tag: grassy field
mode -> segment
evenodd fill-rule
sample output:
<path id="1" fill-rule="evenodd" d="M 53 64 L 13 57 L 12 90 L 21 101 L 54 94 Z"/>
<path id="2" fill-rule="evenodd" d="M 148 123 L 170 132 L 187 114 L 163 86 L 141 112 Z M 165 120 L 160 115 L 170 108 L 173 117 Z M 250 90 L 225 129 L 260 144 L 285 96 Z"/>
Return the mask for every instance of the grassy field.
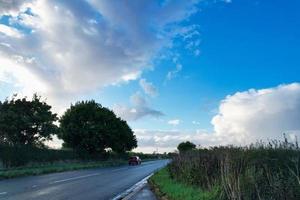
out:
<path id="1" fill-rule="evenodd" d="M 16 168 L 4 169 L 0 170 L 0 179 L 5 179 L 19 177 L 21 176 L 38 175 L 57 172 L 69 171 L 82 169 L 95 168 L 101 167 L 116 166 L 127 164 L 127 161 L 123 160 L 108 160 L 108 161 L 86 162 L 63 162 L 59 163 L 47 164 L 40 165 L 29 167 L 20 167 Z"/>
<path id="2" fill-rule="evenodd" d="M 218 188 L 216 188 L 210 192 L 201 190 L 199 187 L 196 187 L 190 186 L 186 184 L 181 183 L 175 180 L 170 177 L 170 174 L 167 168 L 163 168 L 163 169 L 154 174 L 150 179 L 149 182 L 152 188 L 155 192 L 158 197 L 162 199 L 179 200 L 212 200 L 217 199 L 218 192 Z"/>

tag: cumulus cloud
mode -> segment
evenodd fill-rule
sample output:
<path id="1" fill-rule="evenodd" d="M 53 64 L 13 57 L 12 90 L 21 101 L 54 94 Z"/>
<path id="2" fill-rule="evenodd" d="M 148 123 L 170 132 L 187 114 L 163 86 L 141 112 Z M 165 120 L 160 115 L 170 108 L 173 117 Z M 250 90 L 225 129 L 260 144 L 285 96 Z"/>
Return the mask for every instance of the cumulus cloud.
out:
<path id="1" fill-rule="evenodd" d="M 177 119 L 172 119 L 174 120 L 170 120 L 169 119 L 168 124 L 175 126 L 180 124 L 181 120 Z"/>
<path id="2" fill-rule="evenodd" d="M 1 0 L 0 16 L 4 14 L 11 14 L 10 20 L 11 24 L 2 26 L 1 31 L 6 35 L 0 35 L 0 43 L 8 44 L 15 51 L 6 51 L 2 48 L 0 65 L 4 66 L 3 60 L 12 59 L 14 55 L 27 59 L 34 58 L 34 63 L 30 65 L 20 65 L 15 67 L 25 68 L 32 77 L 37 77 L 46 86 L 46 90 L 35 92 L 43 92 L 50 99 L 65 99 L 69 101 L 68 97 L 73 97 L 109 85 L 137 79 L 144 69 L 152 65 L 152 61 L 159 55 L 161 51 L 172 47 L 174 38 L 186 34 L 178 24 L 197 12 L 196 1 L 167 1 L 163 3 L 156 1 L 136 1 L 132 4 L 125 1 L 115 1 L 77 0 L 73 1 L 65 0 L 36 0 L 26 5 L 27 9 L 25 13 L 23 1 Z M 25 80 L 14 72 L 15 82 L 21 82 Z M 18 27 L 23 37 L 16 37 L 18 32 L 13 27 Z"/>
<path id="3" fill-rule="evenodd" d="M 274 139 L 283 139 L 283 133 L 286 133 L 288 137 L 292 140 L 300 136 L 300 83 L 291 83 L 293 84 L 280 85 L 274 88 L 262 89 L 258 90 L 252 89 L 242 92 L 238 92 L 232 95 L 227 96 L 220 104 L 218 112 L 213 118 L 211 122 L 214 128 L 213 132 L 209 133 L 205 131 L 199 130 L 195 132 L 191 131 L 155 130 L 135 130 L 140 145 L 144 147 L 148 150 L 158 148 L 162 151 L 172 151 L 176 148 L 177 144 L 185 140 L 189 140 L 199 145 L 206 146 L 223 145 L 232 144 L 243 145 L 255 142 L 259 140 L 267 141 Z"/>
<path id="4" fill-rule="evenodd" d="M 139 82 L 140 85 L 143 90 L 146 94 L 151 96 L 152 97 L 158 96 L 157 95 L 157 90 L 151 82 L 147 82 L 146 79 L 141 79 Z"/>
<path id="5" fill-rule="evenodd" d="M 137 94 L 132 95 L 130 99 L 132 105 L 130 106 L 122 105 L 118 104 L 113 107 L 113 109 L 118 116 L 126 120 L 133 121 L 140 119 L 147 116 L 158 117 L 160 117 L 164 115 L 161 111 L 156 110 L 150 107 L 149 106 L 146 100 L 140 93 L 135 93 Z"/>
<path id="6" fill-rule="evenodd" d="M 296 130 L 300 130 L 300 125 L 299 121 L 300 117 L 300 83 L 292 83 L 294 84 L 282 85 L 277 86 L 279 87 L 257 90 L 253 89 L 243 92 L 238 92 L 233 95 L 228 96 L 222 101 L 217 115 L 211 120 L 214 127 L 216 136 L 222 136 L 226 135 L 233 142 L 243 143 L 252 142 L 258 139 L 262 139 L 262 140 L 282 138 L 283 133 Z"/>

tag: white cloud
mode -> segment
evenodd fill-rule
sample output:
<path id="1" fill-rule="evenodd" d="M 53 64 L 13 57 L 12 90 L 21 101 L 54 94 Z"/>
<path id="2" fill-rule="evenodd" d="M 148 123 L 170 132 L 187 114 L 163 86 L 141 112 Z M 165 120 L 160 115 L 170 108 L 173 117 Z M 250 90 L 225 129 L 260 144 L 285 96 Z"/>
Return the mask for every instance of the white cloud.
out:
<path id="1" fill-rule="evenodd" d="M 130 99 L 132 105 L 130 106 L 122 105 L 118 104 L 113 107 L 113 109 L 117 115 L 118 116 L 126 120 L 133 121 L 140 119 L 147 116 L 158 117 L 160 117 L 164 115 L 161 111 L 156 110 L 150 107 L 149 106 L 145 98 L 140 95 L 142 94 L 139 93 L 135 93 L 137 94 L 132 95 Z"/>
<path id="2" fill-rule="evenodd" d="M 46 87 L 42 80 L 37 76 L 29 70 L 28 66 L 34 66 L 35 62 L 34 57 L 23 57 L 16 54 L 16 50 L 12 48 L 9 44 L 4 43 L 0 43 L 0 80 L 10 84 L 17 88 L 20 88 L 24 87 L 21 94 L 30 96 L 32 94 L 37 90 L 40 91 L 47 91 Z"/>
<path id="3" fill-rule="evenodd" d="M 257 90 L 253 89 L 243 92 L 238 92 L 233 95 L 227 97 L 222 101 L 217 115 L 212 119 L 212 123 L 214 126 L 216 136 L 227 136 L 229 142 L 246 143 L 253 142 L 259 139 L 265 140 L 270 139 L 277 139 L 282 138 L 283 133 L 296 130 L 300 130 L 300 125 L 299 121 L 300 117 L 300 83 L 292 83 L 294 84 L 282 85 L 277 86 L 279 87 Z"/>
<path id="4" fill-rule="evenodd" d="M 12 37 L 18 38 L 22 37 L 22 35 L 17 29 L 1 24 L 0 25 L 0 34 L 1 34 Z"/>
<path id="5" fill-rule="evenodd" d="M 172 119 L 174 120 L 170 120 L 169 119 L 168 124 L 175 126 L 180 124 L 181 120 L 177 119 Z"/>
<path id="6" fill-rule="evenodd" d="M 253 143 L 259 140 L 267 141 L 274 139 L 283 139 L 283 132 L 292 140 L 297 136 L 298 140 L 300 137 L 300 83 L 293 83 L 272 88 L 256 90 L 252 89 L 242 92 L 238 92 L 232 95 L 227 96 L 221 103 L 217 114 L 213 117 L 212 122 L 214 130 L 211 134 L 204 130 L 194 131 L 155 130 L 135 130 L 140 147 L 138 151 L 144 149 L 151 152 L 157 148 L 162 152 L 167 151 L 173 151 L 180 142 L 187 140 L 191 141 L 198 145 L 208 146 L 234 144 L 243 145 Z M 195 122 L 194 124 L 199 124 Z"/>
<path id="7" fill-rule="evenodd" d="M 211 134 L 203 132 L 184 131 L 172 130 L 143 130 L 139 129 L 134 131 L 135 135 L 136 134 L 138 142 L 138 148 L 134 151 L 142 151 L 150 153 L 157 150 L 160 152 L 170 152 L 174 151 L 179 143 L 183 141 L 191 141 L 198 145 L 202 145 L 206 144 L 215 145 L 222 143 L 221 138 L 217 138 L 211 137 Z"/>
<path id="8" fill-rule="evenodd" d="M 157 95 L 157 90 L 151 82 L 147 82 L 146 79 L 141 79 L 139 83 L 141 87 L 146 94 L 151 96 L 152 97 L 158 96 Z"/>
<path id="9" fill-rule="evenodd" d="M 41 80 L 47 89 L 39 92 L 37 88 L 33 88 L 38 92 L 45 93 L 49 100 L 59 102 L 63 100 L 67 101 L 82 94 L 108 85 L 115 84 L 137 79 L 144 69 L 151 67 L 153 61 L 162 51 L 172 47 L 173 39 L 178 36 L 183 36 L 182 28 L 178 24 L 197 11 L 195 5 L 197 1 L 181 1 L 161 3 L 154 1 L 139 1 L 130 4 L 125 1 L 111 1 L 79 0 L 75 2 L 67 0 L 37 0 L 25 5 L 22 1 L 5 1 L 1 0 L 0 14 L 12 14 L 11 23 L 20 26 L 23 34 L 22 38 L 16 38 L 17 34 L 13 28 L 2 30 L 6 36 L 0 35 L 0 43 L 9 44 L 14 50 L 13 54 L 2 49 L 2 55 L 6 59 L 12 59 L 12 55 L 16 55 L 25 59 L 36 58 L 34 65 L 20 65 L 15 67 L 25 68 L 31 76 Z M 17 79 L 25 79 L 13 70 L 8 72 Z M 30 13 L 24 12 L 26 7 L 30 7 Z M 0 66 L 6 64 L 0 61 Z"/>

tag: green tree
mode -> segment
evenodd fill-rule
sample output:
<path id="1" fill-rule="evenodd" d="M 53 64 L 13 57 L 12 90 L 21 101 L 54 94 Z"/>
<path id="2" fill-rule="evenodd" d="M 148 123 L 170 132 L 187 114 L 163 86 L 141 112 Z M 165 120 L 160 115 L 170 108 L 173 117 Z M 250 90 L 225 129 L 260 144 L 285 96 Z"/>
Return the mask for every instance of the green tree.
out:
<path id="1" fill-rule="evenodd" d="M 130 128 L 125 121 L 117 117 L 114 112 L 102 106 L 94 101 L 83 101 L 77 103 L 69 108 L 60 119 L 60 131 L 59 137 L 64 140 L 64 147 L 70 147 L 82 153 L 92 154 L 104 152 L 105 148 L 110 148 L 114 151 L 120 153 L 130 150 L 138 146 L 135 136 Z"/>
<path id="2" fill-rule="evenodd" d="M 177 149 L 180 151 L 178 152 L 183 152 L 190 151 L 196 149 L 196 145 L 188 141 L 184 142 L 181 142 L 177 147 Z"/>
<path id="3" fill-rule="evenodd" d="M 58 119 L 56 114 L 51 113 L 51 106 L 45 102 L 41 101 L 41 97 L 34 94 L 31 100 L 26 99 L 28 98 L 17 99 L 15 94 L 10 100 L 6 99 L 4 102 L 0 102 L 0 142 L 11 146 L 20 145 L 28 145 L 33 146 L 40 147 L 44 146 L 44 141 L 50 140 L 52 139 L 52 135 L 57 133 L 58 128 L 54 123 Z"/>

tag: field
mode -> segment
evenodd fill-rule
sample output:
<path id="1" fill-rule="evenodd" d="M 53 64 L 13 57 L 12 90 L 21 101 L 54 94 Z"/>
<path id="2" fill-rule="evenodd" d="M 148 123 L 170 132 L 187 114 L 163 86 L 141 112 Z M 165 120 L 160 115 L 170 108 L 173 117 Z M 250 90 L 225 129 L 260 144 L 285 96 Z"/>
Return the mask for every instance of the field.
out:
<path id="1" fill-rule="evenodd" d="M 277 200 L 293 200 L 300 199 L 300 151 L 297 143 L 289 143 L 286 139 L 285 142 L 273 141 L 267 144 L 260 143 L 246 147 L 236 147 L 232 146 L 203 149 L 196 150 L 179 154 L 173 158 L 173 162 L 165 169 L 157 174 L 152 179 L 152 183 L 158 187 L 169 199 L 180 200 L 198 199 L 201 200 L 209 199 L 232 200 L 268 200 L 272 199 Z M 168 177 L 160 179 L 161 176 Z M 194 193 L 199 195 L 193 195 Z"/>

